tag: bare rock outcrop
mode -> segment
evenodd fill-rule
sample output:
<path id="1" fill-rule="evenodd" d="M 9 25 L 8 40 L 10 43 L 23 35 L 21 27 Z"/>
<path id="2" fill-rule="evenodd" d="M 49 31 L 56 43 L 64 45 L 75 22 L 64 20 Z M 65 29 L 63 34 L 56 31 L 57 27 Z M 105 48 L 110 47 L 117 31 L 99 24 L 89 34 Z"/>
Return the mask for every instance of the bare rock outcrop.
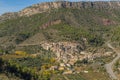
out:
<path id="1" fill-rule="evenodd" d="M 48 2 L 44 3 L 36 4 L 24 9 L 21 11 L 19 13 L 20 16 L 26 15 L 30 16 L 28 15 L 33 15 L 33 14 L 45 12 L 52 9 L 65 8 L 74 8 L 81 9 L 84 8 L 82 9 L 86 8 L 90 8 L 103 9 L 103 8 L 110 9 L 116 9 L 120 8 L 120 2 L 119 1 L 117 2 L 118 1 L 104 2 L 100 1 L 102 2 L 72 2 L 62 1 L 60 2 Z"/>
<path id="2" fill-rule="evenodd" d="M 61 1 L 59 2 L 47 2 L 43 3 L 35 4 L 22 10 L 18 12 L 12 13 L 6 13 L 1 16 L 0 17 L 0 22 L 5 20 L 8 19 L 17 17 L 22 16 L 29 16 L 35 14 L 41 13 L 52 10 L 52 9 L 65 8 L 71 8 L 76 9 L 74 8 L 79 9 L 91 8 L 100 9 L 120 9 L 120 1 L 111 1 L 107 2 L 103 1 L 91 2 L 71 2 L 65 1 Z"/>

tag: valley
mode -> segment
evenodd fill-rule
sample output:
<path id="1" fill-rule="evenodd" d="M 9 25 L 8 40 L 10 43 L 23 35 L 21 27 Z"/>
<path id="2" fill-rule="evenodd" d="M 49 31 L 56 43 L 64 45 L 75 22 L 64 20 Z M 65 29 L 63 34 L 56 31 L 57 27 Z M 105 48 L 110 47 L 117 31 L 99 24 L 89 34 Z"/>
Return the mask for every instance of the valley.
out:
<path id="1" fill-rule="evenodd" d="M 119 80 L 120 78 L 120 53 L 119 55 L 120 43 L 120 1 L 112 1 L 108 2 L 106 1 L 84 2 L 55 1 L 57 2 L 48 2 L 35 4 L 24 9 L 18 12 L 6 13 L 0 16 L 0 80 Z"/>

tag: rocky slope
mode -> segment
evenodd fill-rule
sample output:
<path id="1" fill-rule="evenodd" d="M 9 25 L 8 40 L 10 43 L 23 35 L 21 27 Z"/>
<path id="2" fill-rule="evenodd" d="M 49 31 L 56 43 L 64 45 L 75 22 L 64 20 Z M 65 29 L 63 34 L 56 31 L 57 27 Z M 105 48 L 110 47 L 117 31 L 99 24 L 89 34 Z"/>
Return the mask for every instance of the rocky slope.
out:
<path id="1" fill-rule="evenodd" d="M 47 12 L 53 9 L 64 8 L 71 8 L 76 9 L 74 8 L 81 9 L 88 8 L 103 9 L 103 8 L 106 9 L 120 9 L 120 2 L 118 1 L 104 2 L 71 2 L 64 1 L 60 2 L 49 2 L 43 3 L 35 4 L 20 11 L 16 13 L 6 13 L 1 16 L 0 17 L 0 21 L 3 21 L 7 19 L 14 18 L 20 16 L 29 16 L 34 14 L 46 12 L 47 10 Z"/>
<path id="2" fill-rule="evenodd" d="M 16 12 L 11 13 L 13 12 L 9 13 L 6 13 L 0 16 L 0 22 L 4 21 L 8 19 L 16 18 L 18 15 L 18 13 Z"/>
<path id="3" fill-rule="evenodd" d="M 120 2 L 50 2 L 46 3 L 36 4 L 32 6 L 22 10 L 22 11 L 19 12 L 20 16 L 26 15 L 30 15 L 38 13 L 41 13 L 52 9 L 63 8 L 75 8 L 79 9 L 86 8 L 90 8 L 103 9 L 101 8 L 111 9 L 115 8 L 116 9 L 120 8 Z"/>

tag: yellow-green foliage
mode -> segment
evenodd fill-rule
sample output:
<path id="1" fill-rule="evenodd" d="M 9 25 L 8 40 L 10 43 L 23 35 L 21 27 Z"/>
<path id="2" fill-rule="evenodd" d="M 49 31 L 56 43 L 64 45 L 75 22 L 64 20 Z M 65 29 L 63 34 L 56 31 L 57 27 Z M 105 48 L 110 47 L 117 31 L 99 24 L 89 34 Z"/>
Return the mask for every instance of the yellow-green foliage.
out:
<path id="1" fill-rule="evenodd" d="M 50 61 L 51 64 L 55 63 L 56 59 L 55 61 L 55 58 L 51 58 Z"/>
<path id="2" fill-rule="evenodd" d="M 51 64 L 45 64 L 41 66 L 41 69 L 44 70 L 49 69 L 51 66 Z"/>
<path id="3" fill-rule="evenodd" d="M 23 51 L 15 51 L 15 54 L 18 55 L 26 55 L 27 53 Z"/>

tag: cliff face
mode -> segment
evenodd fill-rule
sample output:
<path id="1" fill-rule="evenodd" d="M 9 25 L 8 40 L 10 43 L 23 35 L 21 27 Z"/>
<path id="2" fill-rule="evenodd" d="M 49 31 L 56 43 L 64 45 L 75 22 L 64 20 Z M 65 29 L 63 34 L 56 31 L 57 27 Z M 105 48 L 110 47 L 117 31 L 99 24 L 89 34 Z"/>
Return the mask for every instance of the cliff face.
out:
<path id="1" fill-rule="evenodd" d="M 107 8 L 105 9 L 119 9 L 120 7 L 120 2 L 118 1 L 104 2 L 100 1 L 102 2 L 68 2 L 64 1 L 62 2 L 49 2 L 37 4 L 35 4 L 20 11 L 21 12 L 13 13 L 8 13 L 4 14 L 1 16 L 0 17 L 0 21 L 2 21 L 10 18 L 14 18 L 20 16 L 29 16 L 34 14 L 41 13 L 48 11 L 52 9 L 65 8 L 75 8 L 80 9 L 84 8 L 82 9 L 86 8 L 90 8 L 101 9 L 105 8 L 103 9 Z"/>
<path id="2" fill-rule="evenodd" d="M 109 9 L 116 9 L 120 8 L 120 2 L 48 2 L 46 3 L 36 4 L 30 7 L 26 8 L 19 12 L 20 17 L 21 16 L 26 15 L 33 15 L 31 14 L 41 13 L 52 9 L 65 8 L 74 8 L 78 9 L 87 8 L 93 8 L 100 9 L 104 8 Z"/>

